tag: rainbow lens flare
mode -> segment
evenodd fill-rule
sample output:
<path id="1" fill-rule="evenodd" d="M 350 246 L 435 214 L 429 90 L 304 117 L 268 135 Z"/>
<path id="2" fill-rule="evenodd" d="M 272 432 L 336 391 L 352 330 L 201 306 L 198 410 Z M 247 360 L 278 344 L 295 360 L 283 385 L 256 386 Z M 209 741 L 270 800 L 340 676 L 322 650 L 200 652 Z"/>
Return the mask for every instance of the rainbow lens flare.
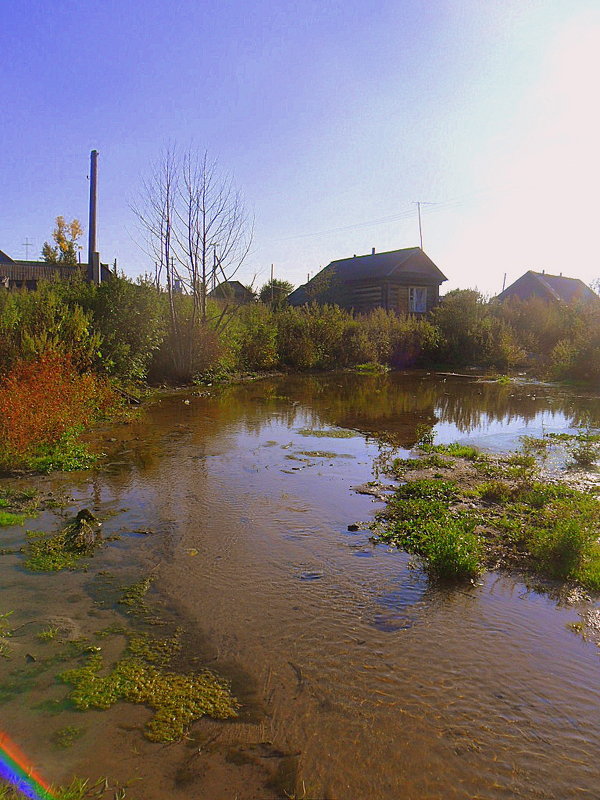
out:
<path id="1" fill-rule="evenodd" d="M 26 758 L 19 749 L 10 739 L 7 734 L 0 732 L 0 777 L 11 784 L 26 797 L 36 800 L 56 800 L 56 796 L 48 785 L 37 773 L 33 765 L 28 763 Z"/>

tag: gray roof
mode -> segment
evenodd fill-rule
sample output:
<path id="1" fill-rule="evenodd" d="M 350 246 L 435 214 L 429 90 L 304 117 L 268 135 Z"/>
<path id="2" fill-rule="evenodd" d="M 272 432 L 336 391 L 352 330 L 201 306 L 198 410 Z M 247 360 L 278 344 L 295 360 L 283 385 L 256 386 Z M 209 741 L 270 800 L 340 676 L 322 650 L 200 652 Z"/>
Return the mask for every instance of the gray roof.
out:
<path id="1" fill-rule="evenodd" d="M 323 271 L 334 269 L 338 276 L 346 280 L 379 279 L 392 277 L 396 272 L 410 272 L 415 258 L 420 262 L 425 258 L 441 282 L 447 279 L 437 267 L 425 254 L 420 247 L 414 247 L 397 250 L 352 257 L 331 262 Z"/>
<path id="2" fill-rule="evenodd" d="M 599 298 L 594 291 L 579 279 L 534 272 L 531 269 L 497 296 L 500 301 L 515 296 L 525 300 L 530 297 L 544 295 L 551 299 L 565 302 L 586 301 Z"/>
<path id="3" fill-rule="evenodd" d="M 221 283 L 214 289 L 209 294 L 210 297 L 223 298 L 228 298 L 233 297 L 237 298 L 242 297 L 253 297 L 252 291 L 245 286 L 240 281 L 234 280 L 229 280 Z"/>
<path id="4" fill-rule="evenodd" d="M 0 263 L 12 263 L 13 261 L 4 251 L 0 250 Z"/>
<path id="5" fill-rule="evenodd" d="M 316 275 L 306 284 L 300 286 L 288 296 L 288 302 L 293 305 L 301 305 L 307 302 L 309 298 L 305 287 L 311 284 L 317 279 L 334 273 L 337 279 L 346 282 L 369 280 L 385 280 L 406 276 L 406 278 L 417 276 L 430 278 L 434 282 L 439 284 L 448 279 L 420 247 L 408 248 L 341 259 L 333 261 Z"/>

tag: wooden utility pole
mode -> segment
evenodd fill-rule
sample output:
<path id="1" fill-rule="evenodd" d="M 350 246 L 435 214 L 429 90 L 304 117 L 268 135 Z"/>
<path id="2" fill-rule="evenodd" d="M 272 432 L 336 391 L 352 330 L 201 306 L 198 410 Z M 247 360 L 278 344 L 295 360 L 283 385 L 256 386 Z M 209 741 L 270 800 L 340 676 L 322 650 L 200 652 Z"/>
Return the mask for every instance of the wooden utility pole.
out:
<path id="1" fill-rule="evenodd" d="M 417 202 L 418 214 L 419 229 L 420 243 L 420 248 L 423 249 L 422 223 L 421 218 L 421 202 Z"/>

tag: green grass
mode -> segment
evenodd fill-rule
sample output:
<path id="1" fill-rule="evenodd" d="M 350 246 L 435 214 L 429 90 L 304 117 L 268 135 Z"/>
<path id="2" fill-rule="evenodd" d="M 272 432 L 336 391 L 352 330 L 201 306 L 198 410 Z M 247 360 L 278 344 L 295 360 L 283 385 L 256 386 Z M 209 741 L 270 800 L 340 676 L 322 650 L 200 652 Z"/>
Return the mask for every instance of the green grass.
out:
<path id="1" fill-rule="evenodd" d="M 0 527 L 6 527 L 16 525 L 23 525 L 25 519 L 25 515 L 12 513 L 13 512 L 0 511 Z"/>
<path id="2" fill-rule="evenodd" d="M 88 469 L 96 463 L 99 456 L 90 452 L 87 445 L 77 439 L 80 432 L 68 432 L 57 443 L 40 447 L 36 453 L 24 459 L 22 466 L 26 469 L 31 471 L 45 474 L 55 471 L 72 471 Z"/>
<path id="3" fill-rule="evenodd" d="M 432 444 L 424 443 L 419 445 L 419 449 L 428 454 L 442 454 L 471 461 L 475 461 L 484 458 L 478 448 L 471 445 L 467 445 L 458 443 L 444 444 Z"/>
<path id="4" fill-rule="evenodd" d="M 536 468 L 529 453 L 518 452 L 500 461 L 486 464 L 496 470 L 480 470 L 481 461 L 472 462 L 476 470 L 474 487 L 472 473 L 467 486 L 438 477 L 411 480 L 399 486 L 379 518 L 384 521 L 384 530 L 378 532 L 379 538 L 417 555 L 431 577 L 447 580 L 462 580 L 474 577 L 481 571 L 486 560 L 508 566 L 517 565 L 551 578 L 578 584 L 592 591 L 600 591 L 600 499 L 590 492 L 581 491 L 560 483 L 545 483 L 535 478 Z M 422 461 L 399 460 L 399 468 L 415 462 L 422 469 Z"/>
<path id="5" fill-rule="evenodd" d="M 36 638 L 43 642 L 53 641 L 58 635 L 61 630 L 57 627 L 52 626 L 45 629 L 36 634 Z"/>
<path id="6" fill-rule="evenodd" d="M 355 372 L 372 374 L 375 373 L 384 373 L 390 371 L 390 367 L 386 365 L 381 364 L 377 362 L 366 362 L 368 363 L 359 364 L 352 367 L 351 371 Z"/>
<path id="7" fill-rule="evenodd" d="M 397 475 L 401 475 L 407 471 L 421 470 L 430 468 L 443 469 L 451 469 L 455 462 L 449 458 L 444 458 L 436 453 L 431 454 L 418 458 L 411 458 L 405 459 L 401 458 L 397 458 L 392 461 L 392 472 Z"/>
<path id="8" fill-rule="evenodd" d="M 98 800 L 127 800 L 126 788 L 109 788 L 109 782 L 103 779 L 93 783 L 89 781 L 75 778 L 68 787 L 53 787 L 47 797 L 56 800 Z M 24 800 L 30 794 L 25 794 L 5 781 L 0 780 L 0 800 Z"/>

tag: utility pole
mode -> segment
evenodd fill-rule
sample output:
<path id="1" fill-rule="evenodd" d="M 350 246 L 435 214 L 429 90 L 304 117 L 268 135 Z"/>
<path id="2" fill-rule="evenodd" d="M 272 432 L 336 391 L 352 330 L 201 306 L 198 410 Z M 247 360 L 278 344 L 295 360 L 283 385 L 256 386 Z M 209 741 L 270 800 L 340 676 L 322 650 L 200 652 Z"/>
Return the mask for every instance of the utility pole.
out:
<path id="1" fill-rule="evenodd" d="M 423 239 L 422 229 L 421 206 L 424 205 L 433 205 L 437 204 L 433 202 L 421 201 L 413 201 L 417 205 L 418 215 L 419 232 L 420 242 L 420 248 L 423 249 Z"/>
<path id="2" fill-rule="evenodd" d="M 29 261 L 29 248 L 33 246 L 33 243 L 29 242 L 29 240 L 27 236 L 24 243 L 22 243 L 25 248 L 25 254 L 26 258 L 25 260 Z"/>
<path id="3" fill-rule="evenodd" d="M 273 276 L 274 266 L 272 262 L 271 267 L 270 279 L 271 289 L 271 304 L 273 304 L 274 295 L 273 278 Z"/>
<path id="4" fill-rule="evenodd" d="M 96 247 L 97 202 L 97 174 L 98 150 L 92 150 L 90 156 L 90 188 L 89 211 L 88 248 L 88 266 L 91 268 Z"/>

